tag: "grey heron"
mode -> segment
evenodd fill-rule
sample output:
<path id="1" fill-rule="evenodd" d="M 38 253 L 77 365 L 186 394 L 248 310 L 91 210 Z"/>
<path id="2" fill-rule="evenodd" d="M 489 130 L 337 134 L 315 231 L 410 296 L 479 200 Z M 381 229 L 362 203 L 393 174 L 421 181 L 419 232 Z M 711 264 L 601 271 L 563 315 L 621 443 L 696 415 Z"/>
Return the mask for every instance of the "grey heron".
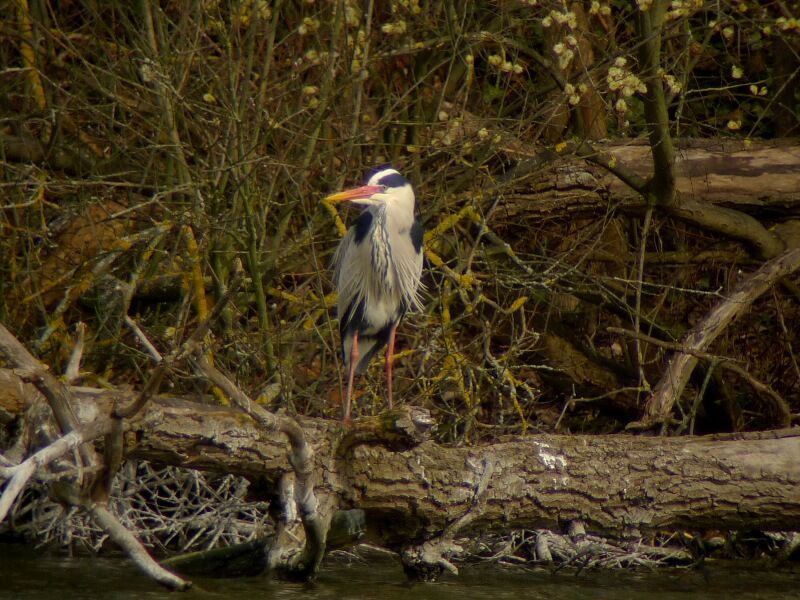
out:
<path id="1" fill-rule="evenodd" d="M 385 364 L 389 409 L 393 403 L 392 367 L 396 329 L 407 310 L 422 308 L 419 293 L 423 260 L 422 251 L 423 229 L 415 217 L 415 195 L 411 184 L 395 169 L 387 168 L 372 174 L 366 185 L 334 194 L 325 199 L 329 202 L 348 201 L 364 208 L 341 241 L 334 256 L 335 281 L 338 292 L 337 309 L 342 347 L 342 356 L 347 375 L 343 420 L 349 423 L 354 375 L 363 373 L 374 356 L 386 345 Z"/>

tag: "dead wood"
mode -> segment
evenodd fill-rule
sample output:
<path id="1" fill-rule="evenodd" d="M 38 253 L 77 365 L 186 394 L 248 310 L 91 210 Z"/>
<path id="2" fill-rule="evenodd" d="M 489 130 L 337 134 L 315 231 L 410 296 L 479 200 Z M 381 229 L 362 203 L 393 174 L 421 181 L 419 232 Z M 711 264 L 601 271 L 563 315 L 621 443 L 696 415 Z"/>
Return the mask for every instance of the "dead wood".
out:
<path id="1" fill-rule="evenodd" d="M 789 427 L 791 423 L 791 410 L 787 402 L 767 384 L 759 380 L 729 358 L 685 346 L 680 343 L 667 342 L 642 333 L 616 327 L 608 327 L 607 332 L 636 338 L 658 347 L 667 348 L 681 354 L 691 355 L 697 359 L 708 361 L 712 366 L 718 365 L 724 370 L 730 371 L 741 377 L 753 390 L 769 401 L 773 408 L 781 427 Z M 635 429 L 636 424 L 628 428 Z"/>
<path id="2" fill-rule="evenodd" d="M 291 449 L 287 458 L 295 475 L 292 481 L 281 477 L 284 485 L 279 494 L 281 503 L 288 506 L 292 497 L 303 526 L 305 541 L 302 550 L 291 559 L 279 565 L 284 574 L 294 579 L 305 580 L 315 575 L 324 556 L 326 545 L 326 537 L 332 512 L 330 505 L 320 511 L 320 503 L 314 489 L 318 475 L 314 467 L 314 451 L 302 427 L 290 416 L 273 414 L 254 402 L 208 361 L 199 351 L 192 362 L 208 379 L 218 385 L 235 404 L 266 431 L 276 431 L 286 435 Z M 285 509 L 281 512 L 285 517 L 289 511 Z M 281 528 L 286 527 L 289 523 L 281 523 Z"/>
<path id="3" fill-rule="evenodd" d="M 800 268 L 800 249 L 796 248 L 787 251 L 776 258 L 767 262 L 759 269 L 741 282 L 739 286 L 726 298 L 719 302 L 685 337 L 681 345 L 685 350 L 678 351 L 669 361 L 667 367 L 658 384 L 646 404 L 643 421 L 630 426 L 648 428 L 654 424 L 664 422 L 689 380 L 698 359 L 696 353 L 705 351 L 733 320 L 749 309 L 753 302 L 776 282 Z"/>
<path id="4" fill-rule="evenodd" d="M 46 466 L 82 444 L 98 437 L 110 427 L 107 419 L 96 419 L 86 426 L 72 431 L 32 455 L 17 465 L 5 467 L 0 467 L 0 478 L 9 480 L 0 497 L 0 522 L 3 521 L 16 498 L 37 470 Z"/>
<path id="5" fill-rule="evenodd" d="M 313 467 L 321 475 L 315 492 L 334 499 L 340 508 L 355 506 L 365 511 L 369 536 L 393 548 L 440 536 L 449 525 L 469 514 L 468 531 L 526 528 L 558 529 L 571 520 L 582 520 L 590 532 L 618 534 L 632 527 L 642 531 L 661 528 L 796 529 L 800 523 L 800 435 L 796 429 L 750 435 L 661 438 L 626 436 L 529 436 L 475 448 L 450 448 L 428 441 L 402 451 L 387 449 L 376 436 L 371 443 L 356 444 L 343 457 L 336 450 L 343 437 L 340 423 L 300 417 L 299 421 L 314 452 Z M 276 482 L 290 469 L 284 439 L 270 435 L 239 410 L 156 396 L 127 426 L 127 456 Z M 72 391 L 79 404 L 107 413 L 120 392 L 74 387 Z M 485 465 L 494 465 L 489 476 Z"/>
<path id="6" fill-rule="evenodd" d="M 524 191 L 519 184 L 504 193 L 503 206 L 514 215 L 530 218 L 601 214 L 608 210 L 610 197 L 617 210 L 644 213 L 645 204 L 638 189 L 644 190 L 652 163 L 650 146 L 632 141 L 574 147 L 575 154 L 598 167 L 572 159 L 569 155 L 558 158 L 547 152 L 538 160 L 522 160 L 508 181 L 524 182 L 530 188 Z M 699 202 L 698 210 L 713 206 L 734 208 L 745 214 L 759 215 L 767 210 L 782 210 L 784 215 L 800 213 L 800 149 L 789 141 L 758 142 L 746 147 L 742 141 L 698 140 L 680 140 L 676 142 L 675 163 L 675 194 L 683 201 Z M 552 162 L 551 168 L 542 168 L 545 162 Z M 529 171 L 536 174 L 526 176 Z"/>
<path id="7" fill-rule="evenodd" d="M 129 530 L 122 525 L 103 503 L 89 501 L 84 504 L 84 508 L 103 529 L 107 532 L 109 536 L 145 574 L 162 585 L 171 589 L 180 590 L 185 590 L 191 587 L 192 583 L 170 572 L 153 559 L 143 546 Z"/>
<path id="8" fill-rule="evenodd" d="M 18 371 L 22 379 L 33 384 L 46 399 L 61 432 L 65 436 L 52 442 L 47 448 L 31 457 L 33 466 L 43 466 L 57 459 L 71 448 L 76 447 L 78 452 L 76 476 L 67 475 L 54 483 L 50 492 L 66 503 L 84 508 L 101 528 L 116 542 L 140 570 L 161 584 L 173 589 L 187 589 L 192 583 L 171 573 L 159 565 L 149 554 L 141 543 L 108 510 L 104 502 L 97 500 L 106 496 L 103 486 L 103 464 L 91 441 L 95 438 L 111 431 L 112 413 L 92 413 L 86 423 L 81 422 L 80 409 L 76 409 L 74 397 L 69 387 L 60 381 L 19 342 L 4 326 L 0 323 L 0 352 Z M 33 474 L 23 461 L 18 471 L 12 474 L 11 481 L 0 502 L 9 506 L 26 482 Z M 29 405 L 34 405 L 33 398 L 24 398 Z"/>

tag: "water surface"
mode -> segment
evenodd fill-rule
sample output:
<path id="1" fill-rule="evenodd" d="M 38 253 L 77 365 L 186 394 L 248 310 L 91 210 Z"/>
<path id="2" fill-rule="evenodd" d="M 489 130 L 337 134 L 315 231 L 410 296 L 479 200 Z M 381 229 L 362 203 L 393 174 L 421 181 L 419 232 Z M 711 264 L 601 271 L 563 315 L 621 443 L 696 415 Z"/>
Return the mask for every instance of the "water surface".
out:
<path id="1" fill-rule="evenodd" d="M 703 570 L 658 571 L 649 573 L 561 572 L 554 575 L 545 570 L 518 571 L 492 566 L 465 567 L 459 577 L 447 577 L 436 583 L 408 584 L 400 566 L 392 561 L 347 564 L 329 561 L 314 584 L 299 584 L 276 581 L 266 577 L 227 579 L 194 578 L 195 589 L 178 595 L 159 587 L 143 576 L 126 559 L 114 557 L 66 557 L 11 544 L 0 544 L 0 599 L 41 600 L 108 599 L 219 600 L 251 598 L 297 600 L 396 599 L 413 598 L 421 600 L 497 600 L 525 598 L 555 600 L 609 599 L 620 600 L 675 600 L 704 599 L 769 600 L 800 599 L 800 567 L 793 572 L 746 571 L 740 566 L 736 568 L 709 566 Z"/>

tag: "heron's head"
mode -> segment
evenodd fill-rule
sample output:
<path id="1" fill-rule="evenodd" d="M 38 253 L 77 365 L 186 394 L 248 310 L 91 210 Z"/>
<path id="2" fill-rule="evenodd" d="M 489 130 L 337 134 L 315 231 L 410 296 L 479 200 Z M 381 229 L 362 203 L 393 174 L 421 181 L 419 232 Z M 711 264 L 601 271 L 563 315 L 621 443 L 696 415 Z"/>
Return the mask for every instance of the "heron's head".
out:
<path id="1" fill-rule="evenodd" d="M 384 207 L 390 209 L 406 210 L 413 214 L 415 197 L 411 183 L 396 170 L 391 168 L 387 168 L 374 173 L 369 179 L 366 185 L 329 195 L 325 200 L 333 203 L 346 201 L 367 207 L 371 206 Z"/>

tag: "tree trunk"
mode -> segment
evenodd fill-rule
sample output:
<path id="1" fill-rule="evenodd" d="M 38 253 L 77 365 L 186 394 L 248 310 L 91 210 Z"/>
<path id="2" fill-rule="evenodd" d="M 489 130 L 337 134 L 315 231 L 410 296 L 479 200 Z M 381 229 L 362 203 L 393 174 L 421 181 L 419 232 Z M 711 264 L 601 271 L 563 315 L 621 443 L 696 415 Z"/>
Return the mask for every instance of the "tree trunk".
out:
<path id="1" fill-rule="evenodd" d="M 365 510 L 369 535 L 392 548 L 440 536 L 455 520 L 464 519 L 461 533 L 485 530 L 510 530 L 516 528 L 559 528 L 574 520 L 582 520 L 590 532 L 614 535 L 665 528 L 753 530 L 757 529 L 788 530 L 800 528 L 800 430 L 795 429 L 749 435 L 667 438 L 622 435 L 584 436 L 541 435 L 521 437 L 482 447 L 445 447 L 428 440 L 404 449 L 382 446 L 380 428 L 392 417 L 399 418 L 410 411 L 406 407 L 377 419 L 356 421 L 355 428 L 346 433 L 338 422 L 303 418 L 298 419 L 313 447 L 315 472 L 321 474 L 315 491 L 327 505 L 343 509 L 356 507 Z M 291 471 L 284 438 L 265 433 L 248 416 L 238 410 L 179 399 L 157 397 L 138 415 L 126 423 L 127 456 L 187 467 L 237 474 L 277 484 L 283 474 Z M 123 392 L 73 387 L 79 415 L 107 415 L 114 401 L 122 399 Z M 10 372 L 0 370 L 0 409 L 8 417 L 20 414 L 19 389 L 37 393 Z"/>
<path id="2" fill-rule="evenodd" d="M 800 217 L 800 154 L 796 145 L 787 140 L 753 144 L 747 148 L 742 141 L 698 140 L 676 141 L 675 183 L 677 196 L 683 201 L 692 200 L 709 206 L 718 205 L 758 216 L 767 211 L 780 211 L 784 218 L 792 214 Z M 531 192 L 518 193 L 511 191 L 504 194 L 505 208 L 521 218 L 535 220 L 544 214 L 552 216 L 562 215 L 593 214 L 607 211 L 610 197 L 618 208 L 643 211 L 645 207 L 640 195 L 617 177 L 603 169 L 580 160 L 565 160 L 531 179 L 525 179 L 525 185 Z M 618 165 L 624 165 L 634 174 L 646 180 L 652 168 L 650 147 L 643 143 L 599 144 L 595 147 L 611 155 Z M 515 176 L 521 176 L 530 168 L 536 169 L 540 161 L 535 159 L 528 162 L 523 160 Z"/>

